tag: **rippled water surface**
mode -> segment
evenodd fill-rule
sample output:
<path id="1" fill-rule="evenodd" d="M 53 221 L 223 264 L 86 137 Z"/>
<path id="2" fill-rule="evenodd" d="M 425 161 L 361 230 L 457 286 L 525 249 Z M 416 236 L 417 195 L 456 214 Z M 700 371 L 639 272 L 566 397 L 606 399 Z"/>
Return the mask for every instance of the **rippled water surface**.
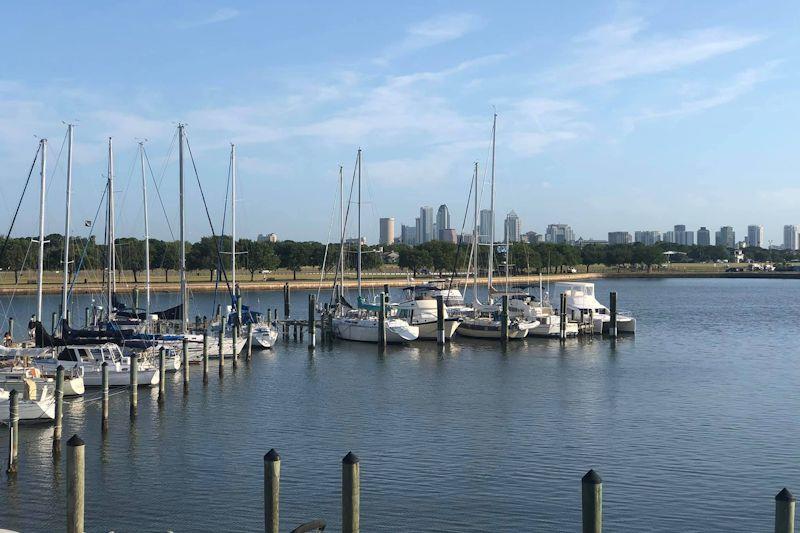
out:
<path id="1" fill-rule="evenodd" d="M 594 467 L 604 478 L 604 520 L 609 531 L 771 531 L 775 494 L 784 486 L 800 491 L 798 455 L 800 428 L 797 349 L 800 282 L 792 280 L 598 280 L 597 291 L 605 302 L 610 289 L 619 291 L 620 306 L 635 313 L 639 321 L 636 338 L 555 341 L 532 339 L 511 343 L 505 352 L 495 343 L 458 339 L 441 352 L 433 342 L 390 348 L 381 357 L 375 346 L 340 342 L 309 352 L 304 343 L 280 342 L 273 351 L 255 352 L 254 361 L 218 378 L 214 360 L 208 385 L 203 385 L 199 368 L 192 367 L 189 394 L 184 396 L 179 376 L 168 376 L 168 404 L 159 410 L 155 391 L 140 391 L 138 419 L 130 423 L 126 393 L 111 397 L 110 433 L 102 439 L 97 391 L 65 405 L 64 435 L 79 434 L 86 442 L 87 527 L 91 531 L 255 531 L 263 528 L 263 454 L 273 446 L 282 456 L 281 523 L 284 531 L 313 518 L 324 518 L 333 532 L 340 529 L 340 460 L 351 449 L 362 459 L 362 531 L 577 531 L 580 526 L 580 476 Z M 0 527 L 29 531 L 59 531 L 65 524 L 65 464 L 53 462 L 50 446 L 52 427 L 22 429 L 19 472 L 16 479 L 0 481 Z M 247 294 L 254 307 L 279 307 L 281 293 Z M 21 324 L 30 313 L 31 298 L 16 297 L 11 308 Z M 196 313 L 210 314 L 210 295 L 195 295 Z M 306 293 L 293 293 L 293 309 L 304 314 Z M 0 428 L 0 446 L 4 466 L 8 447 L 7 429 Z"/>

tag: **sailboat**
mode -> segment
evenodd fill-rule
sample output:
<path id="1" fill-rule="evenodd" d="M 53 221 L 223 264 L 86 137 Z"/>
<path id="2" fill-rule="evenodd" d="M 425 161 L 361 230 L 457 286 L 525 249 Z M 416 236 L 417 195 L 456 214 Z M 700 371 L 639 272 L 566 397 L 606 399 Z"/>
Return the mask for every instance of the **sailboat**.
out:
<path id="1" fill-rule="evenodd" d="M 492 137 L 491 182 L 490 211 L 490 225 L 488 237 L 488 267 L 487 278 L 488 304 L 482 304 L 478 297 L 478 250 L 479 246 L 478 223 L 478 168 L 476 162 L 473 175 L 475 195 L 474 200 L 473 258 L 474 269 L 473 306 L 472 313 L 465 316 L 457 331 L 459 335 L 468 337 L 498 339 L 502 338 L 502 310 L 493 300 L 492 296 L 494 292 L 493 284 L 494 226 L 495 157 L 496 131 L 497 114 L 493 116 Z M 539 325 L 537 320 L 532 321 L 522 318 L 509 319 L 508 330 L 508 339 L 520 339 L 526 337 L 529 330 Z M 508 268 L 508 258 L 505 266 Z"/>
<path id="2" fill-rule="evenodd" d="M 357 209 L 358 213 L 357 258 L 357 309 L 350 308 L 345 302 L 343 297 L 338 298 L 335 315 L 332 320 L 333 333 L 338 338 L 346 340 L 376 343 L 380 341 L 379 314 L 380 306 L 384 307 L 386 341 L 390 343 L 400 343 L 416 340 L 419 336 L 419 328 L 396 316 L 390 316 L 391 309 L 384 301 L 370 303 L 362 296 L 362 245 L 361 222 L 361 175 L 362 151 L 359 147 L 357 154 L 356 164 L 358 183 Z M 344 243 L 344 224 L 342 224 L 340 239 L 340 272 L 344 272 L 344 257 L 342 252 Z M 343 203 L 342 187 L 340 187 L 340 203 Z"/>

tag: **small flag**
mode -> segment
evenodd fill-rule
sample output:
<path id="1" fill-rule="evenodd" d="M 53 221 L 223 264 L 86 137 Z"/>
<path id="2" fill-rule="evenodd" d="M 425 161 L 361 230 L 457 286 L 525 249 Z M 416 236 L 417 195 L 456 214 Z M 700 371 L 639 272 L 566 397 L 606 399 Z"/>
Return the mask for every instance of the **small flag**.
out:
<path id="1" fill-rule="evenodd" d="M 92 221 L 90 220 L 85 220 L 84 222 L 84 226 L 87 227 L 91 227 L 92 225 Z"/>

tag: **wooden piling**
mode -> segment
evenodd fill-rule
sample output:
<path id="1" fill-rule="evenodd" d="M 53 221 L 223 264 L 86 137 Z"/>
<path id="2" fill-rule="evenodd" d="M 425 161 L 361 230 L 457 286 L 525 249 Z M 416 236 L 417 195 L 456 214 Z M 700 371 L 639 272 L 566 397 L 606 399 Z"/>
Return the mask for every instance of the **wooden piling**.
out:
<path id="1" fill-rule="evenodd" d="M 220 325 L 222 326 L 219 332 L 218 338 L 219 346 L 218 344 L 219 358 L 219 375 L 221 379 L 224 375 L 224 322 Z"/>
<path id="2" fill-rule="evenodd" d="M 288 281 L 284 286 L 284 295 L 283 293 L 284 299 L 283 301 L 284 305 L 284 319 L 288 320 L 290 316 L 290 287 Z"/>
<path id="3" fill-rule="evenodd" d="M 63 407 L 64 366 L 59 365 L 56 372 L 55 393 L 55 414 L 53 440 L 53 450 L 56 454 L 60 453 L 60 448 L 62 433 Z"/>
<path id="4" fill-rule="evenodd" d="M 234 325 L 232 328 L 232 352 L 233 350 L 232 356 L 233 368 L 236 369 L 238 365 L 238 354 L 237 350 L 238 342 L 238 334 L 237 330 L 238 326 Z"/>
<path id="5" fill-rule="evenodd" d="M 265 533 L 279 533 L 279 506 L 280 484 L 280 456 L 274 449 L 270 449 L 268 453 L 264 456 L 264 507 Z"/>
<path id="6" fill-rule="evenodd" d="M 445 323 L 444 318 L 444 296 L 440 294 L 436 296 L 437 310 L 437 341 L 438 345 L 443 346 L 446 340 L 444 327 Z"/>
<path id="7" fill-rule="evenodd" d="M 202 363 L 203 381 L 204 385 L 208 383 L 209 357 L 208 331 L 204 329 L 203 334 L 203 358 Z"/>
<path id="8" fill-rule="evenodd" d="M 9 401 L 9 418 L 8 422 L 9 432 L 9 450 L 8 463 L 6 471 L 9 475 L 15 474 L 17 470 L 18 444 L 18 421 L 19 417 L 18 402 L 18 391 L 14 389 L 10 392 Z"/>
<path id="9" fill-rule="evenodd" d="M 387 343 L 386 320 L 386 313 L 384 293 L 380 293 L 380 305 L 378 313 L 378 345 L 381 350 L 385 349 Z"/>
<path id="10" fill-rule="evenodd" d="M 560 296 L 559 321 L 559 339 L 564 340 L 566 339 L 567 321 L 566 303 L 567 299 L 566 294 L 562 293 Z"/>
<path id="11" fill-rule="evenodd" d="M 8 329 L 13 341 L 14 335 L 14 318 L 9 316 L 8 321 L 9 329 Z"/>
<path id="12" fill-rule="evenodd" d="M 612 338 L 617 336 L 617 294 L 615 290 L 610 293 L 610 314 L 611 314 L 609 326 L 609 334 Z"/>
<path id="13" fill-rule="evenodd" d="M 783 488 L 775 497 L 775 516 L 774 533 L 794 533 L 795 529 L 794 523 L 795 513 L 796 499 L 787 488 Z"/>
<path id="14" fill-rule="evenodd" d="M 157 403 L 162 406 L 165 402 L 165 389 L 166 381 L 165 374 L 166 376 L 165 359 L 165 349 L 163 346 L 159 348 L 159 374 L 158 397 Z"/>
<path id="15" fill-rule="evenodd" d="M 130 357 L 130 366 L 129 370 L 130 378 L 130 414 L 131 418 L 135 418 L 138 405 L 138 354 L 134 353 Z"/>
<path id="16" fill-rule="evenodd" d="M 188 356 L 189 350 L 189 342 L 187 338 L 182 338 L 182 371 L 183 377 L 184 393 L 188 393 L 190 376 L 189 375 L 189 360 Z"/>
<path id="17" fill-rule="evenodd" d="M 90 309 L 87 305 L 87 307 L 85 307 L 85 312 L 84 319 L 85 317 L 84 324 L 84 328 L 88 328 L 90 324 Z"/>
<path id="18" fill-rule="evenodd" d="M 67 442 L 68 451 L 67 460 L 67 533 L 84 533 L 84 517 L 85 459 L 85 443 L 76 433 Z"/>
<path id="19" fill-rule="evenodd" d="M 246 361 L 249 362 L 252 360 L 253 336 L 253 323 L 249 321 L 247 328 L 246 356 Z"/>
<path id="20" fill-rule="evenodd" d="M 108 429 L 109 405 L 109 376 L 108 363 L 103 361 L 101 368 L 102 368 L 102 407 L 101 424 L 102 432 L 105 433 Z"/>
<path id="21" fill-rule="evenodd" d="M 601 533 L 602 529 L 602 479 L 592 468 L 583 477 L 581 481 L 582 493 L 582 533 Z"/>
<path id="22" fill-rule="evenodd" d="M 57 313 L 52 311 L 51 316 L 51 327 L 50 331 L 53 335 L 54 334 L 56 333 Z"/>
<path id="23" fill-rule="evenodd" d="M 504 294 L 502 297 L 501 322 L 501 342 L 508 342 L 509 322 L 508 299 L 508 294 Z"/>
<path id="24" fill-rule="evenodd" d="M 342 533 L 358 533 L 360 528 L 360 467 L 358 457 L 350 451 L 342 460 Z"/>

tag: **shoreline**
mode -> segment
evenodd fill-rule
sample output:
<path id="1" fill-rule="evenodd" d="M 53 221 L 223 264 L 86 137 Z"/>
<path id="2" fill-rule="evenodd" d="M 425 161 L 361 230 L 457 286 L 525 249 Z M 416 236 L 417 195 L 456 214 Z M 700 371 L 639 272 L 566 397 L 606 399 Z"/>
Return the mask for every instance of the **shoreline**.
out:
<path id="1" fill-rule="evenodd" d="M 557 274 L 543 275 L 542 280 L 546 282 L 573 281 L 600 279 L 650 278 L 654 279 L 683 278 L 800 279 L 800 272 L 746 272 L 658 271 L 650 272 L 622 271 L 620 272 L 596 272 L 569 274 Z M 302 279 L 298 280 L 287 279 L 285 280 L 253 281 L 242 281 L 238 282 L 242 290 L 273 291 L 282 290 L 286 283 L 294 290 L 318 289 L 319 280 Z M 435 276 L 414 279 L 410 281 L 404 277 L 400 279 L 393 277 L 377 277 L 362 279 L 362 287 L 371 288 L 381 287 L 385 284 L 391 287 L 402 287 L 411 284 L 420 284 L 440 278 Z M 27 283 L 18 285 L 0 286 L 0 296 L 36 294 L 36 284 Z M 224 290 L 224 282 L 217 285 L 213 282 L 196 282 L 187 282 L 188 290 L 198 292 L 213 292 L 215 288 Z M 72 294 L 87 294 L 96 293 L 104 290 L 102 283 L 94 282 L 74 285 Z M 171 293 L 179 292 L 181 285 L 177 282 L 151 282 L 151 291 Z M 510 276 L 509 281 L 513 284 L 538 283 L 539 275 L 528 275 L 524 276 Z M 43 294 L 57 294 L 61 292 L 61 282 L 44 283 Z M 143 283 L 136 283 L 125 281 L 117 281 L 121 287 L 118 292 L 130 291 L 137 287 L 143 291 Z M 343 286 L 353 288 L 358 285 L 355 279 L 346 279 Z M 324 280 L 323 288 L 331 286 L 332 280 Z M 504 283 L 505 277 L 496 278 L 498 285 Z M 486 284 L 487 278 L 479 278 L 479 283 Z M 463 278 L 458 278 L 459 284 L 463 282 Z"/>

